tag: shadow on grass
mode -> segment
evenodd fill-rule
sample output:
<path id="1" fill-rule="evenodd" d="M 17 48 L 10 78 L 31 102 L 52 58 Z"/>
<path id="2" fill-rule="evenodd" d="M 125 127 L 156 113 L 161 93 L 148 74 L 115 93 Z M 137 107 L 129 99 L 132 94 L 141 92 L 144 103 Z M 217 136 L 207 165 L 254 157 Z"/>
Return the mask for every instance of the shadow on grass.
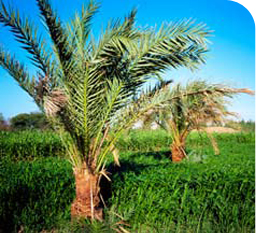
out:
<path id="1" fill-rule="evenodd" d="M 105 177 L 102 177 L 100 184 L 101 190 L 101 194 L 105 202 L 108 203 L 108 200 L 111 198 L 112 194 L 112 182 L 114 182 L 113 177 L 118 176 L 121 181 L 124 181 L 124 174 L 130 172 L 135 173 L 133 174 L 139 175 L 145 170 L 152 168 L 159 167 L 158 161 L 165 159 L 166 161 L 166 158 L 170 159 L 170 164 L 171 162 L 171 155 L 170 151 L 157 151 L 159 152 L 153 151 L 155 152 L 136 152 L 129 154 L 128 158 L 122 159 L 120 161 L 120 166 L 118 166 L 113 162 L 109 164 L 106 168 L 106 170 L 110 173 L 109 176 L 112 181 L 107 180 Z M 150 159 L 147 162 L 143 163 L 143 159 L 140 163 L 137 158 L 146 158 Z M 163 165 L 161 166 L 169 166 L 169 164 L 167 161 L 166 165 L 161 164 Z M 152 163 L 152 158 L 154 159 Z"/>
<path id="2" fill-rule="evenodd" d="M 15 220 L 14 218 L 21 215 L 22 209 L 25 208 L 26 204 L 29 200 L 28 187 L 29 186 L 25 185 L 24 186 L 15 188 L 17 189 L 12 194 L 11 200 L 7 197 L 6 196 L 6 201 L 4 197 L 3 200 L 2 207 L 5 211 L 4 214 L 1 214 L 0 219 L 0 233 L 10 232 L 18 232 L 17 227 L 15 224 Z M 12 200 L 19 200 L 19 202 L 16 201 L 16 205 L 10 205 L 10 203 L 8 203 Z"/>
<path id="3" fill-rule="evenodd" d="M 152 152 L 135 152 L 130 154 L 127 157 L 120 160 L 120 166 L 115 165 L 114 162 L 110 163 L 108 167 L 107 166 L 107 171 L 111 173 L 112 177 L 116 174 L 121 175 L 127 172 L 132 172 L 138 175 L 144 170 L 153 167 L 151 168 L 159 166 L 158 163 L 160 160 L 169 159 L 171 163 L 171 152 L 169 151 L 154 151 Z"/>
<path id="4" fill-rule="evenodd" d="M 135 159 L 140 157 L 145 158 L 150 158 L 150 157 L 155 159 L 157 160 L 161 160 L 165 158 L 167 158 L 171 159 L 171 154 L 170 150 L 161 150 L 163 151 L 158 151 L 142 152 L 135 152 L 130 154 L 129 156 L 129 160 Z"/>

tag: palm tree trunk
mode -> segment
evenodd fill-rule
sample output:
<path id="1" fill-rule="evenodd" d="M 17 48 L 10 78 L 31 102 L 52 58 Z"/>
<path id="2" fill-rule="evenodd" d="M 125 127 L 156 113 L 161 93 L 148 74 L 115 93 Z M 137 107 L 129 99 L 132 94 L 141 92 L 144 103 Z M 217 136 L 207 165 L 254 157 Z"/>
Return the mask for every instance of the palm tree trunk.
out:
<path id="1" fill-rule="evenodd" d="M 100 201 L 99 194 L 100 190 L 99 183 L 99 176 L 88 172 L 86 169 L 75 169 L 74 173 L 75 177 L 76 191 L 76 197 L 71 206 L 71 217 L 74 218 L 88 218 L 93 219 L 102 220 L 103 216 L 102 208 L 99 207 Z"/>
<path id="2" fill-rule="evenodd" d="M 183 141 L 179 142 L 181 141 L 176 142 L 178 141 L 173 141 L 173 143 L 171 145 L 171 150 L 172 162 L 177 163 L 177 162 L 181 162 L 186 156 L 185 147 L 185 141 Z"/>

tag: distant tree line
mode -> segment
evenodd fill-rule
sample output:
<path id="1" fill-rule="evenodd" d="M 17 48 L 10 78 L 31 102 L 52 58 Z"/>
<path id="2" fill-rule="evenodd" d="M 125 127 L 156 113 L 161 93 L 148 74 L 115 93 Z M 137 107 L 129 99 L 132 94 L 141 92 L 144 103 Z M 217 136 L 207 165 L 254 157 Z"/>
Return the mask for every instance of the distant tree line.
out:
<path id="1" fill-rule="evenodd" d="M 15 116 L 11 118 L 7 121 L 4 117 L 2 113 L 0 113 L 0 131 L 9 131 L 26 130 L 30 130 L 34 129 L 39 130 L 47 130 L 51 129 L 51 127 L 44 114 L 39 112 L 33 112 L 31 113 L 22 113 Z M 226 122 L 225 127 L 228 127 L 248 132 L 254 132 L 255 130 L 255 122 L 250 120 L 248 121 L 243 120 L 239 121 L 230 120 Z M 143 129 L 149 129 L 151 128 L 151 124 L 146 126 L 148 127 L 143 126 Z"/>
<path id="2" fill-rule="evenodd" d="M 39 130 L 43 130 L 50 129 L 50 125 L 43 113 L 36 112 L 34 113 L 22 113 L 15 116 L 9 119 L 9 121 L 8 122 L 5 118 L 4 120 L 3 114 L 0 113 L 0 131 L 8 131 L 27 130 L 32 130 L 34 129 Z"/>

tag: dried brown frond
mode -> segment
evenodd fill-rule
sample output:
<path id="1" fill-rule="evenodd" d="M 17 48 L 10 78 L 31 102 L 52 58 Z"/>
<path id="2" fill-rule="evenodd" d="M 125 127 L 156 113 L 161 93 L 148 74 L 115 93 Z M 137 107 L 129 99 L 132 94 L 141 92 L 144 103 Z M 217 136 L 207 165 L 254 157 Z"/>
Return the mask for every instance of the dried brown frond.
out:
<path id="1" fill-rule="evenodd" d="M 43 101 L 44 96 L 46 96 L 49 92 L 49 79 L 47 75 L 44 77 L 42 77 L 39 73 L 38 77 L 39 76 L 38 80 L 35 86 L 36 95 L 36 99 L 39 103 Z"/>
<path id="2" fill-rule="evenodd" d="M 240 93 L 243 93 L 251 95 L 255 95 L 255 91 L 251 90 L 247 88 L 243 88 L 236 90 Z"/>
<path id="3" fill-rule="evenodd" d="M 230 93 L 230 94 L 243 93 L 251 95 L 255 95 L 255 91 L 251 90 L 247 88 L 217 88 L 216 91 L 223 94 L 224 95 Z"/>
<path id="4" fill-rule="evenodd" d="M 57 116 L 55 115 L 62 110 L 65 105 L 68 99 L 64 92 L 65 91 L 59 90 L 61 89 L 57 89 L 52 91 L 44 98 L 44 109 L 47 116 L 52 117 Z"/>
<path id="5" fill-rule="evenodd" d="M 234 89 L 234 93 L 243 93 L 251 95 L 255 95 L 255 91 L 251 90 L 247 88 L 241 88 L 239 89 Z"/>

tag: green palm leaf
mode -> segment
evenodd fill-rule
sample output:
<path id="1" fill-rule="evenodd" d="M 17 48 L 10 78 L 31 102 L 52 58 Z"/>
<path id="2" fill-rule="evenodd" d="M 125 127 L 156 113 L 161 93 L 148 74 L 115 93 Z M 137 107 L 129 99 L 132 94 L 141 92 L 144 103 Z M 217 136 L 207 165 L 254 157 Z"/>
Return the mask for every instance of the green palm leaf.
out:
<path id="1" fill-rule="evenodd" d="M 61 22 L 57 15 L 57 13 L 53 11 L 50 4 L 48 0 L 37 0 L 37 3 L 39 7 L 42 16 L 48 28 L 50 35 L 55 47 L 55 54 L 59 61 L 62 67 L 62 69 L 66 77 L 66 79 L 70 78 L 69 75 L 69 71 L 72 67 L 72 61 L 71 59 L 72 55 L 72 51 L 73 51 L 68 42 L 68 35 L 66 29 L 63 27 Z"/>
<path id="2" fill-rule="evenodd" d="M 15 57 L 10 55 L 10 54 L 3 50 L 3 49 L 0 45 L 0 66 L 2 66 L 19 84 L 25 91 L 29 93 L 30 96 L 35 97 L 34 92 L 35 82 L 34 77 L 32 80 L 27 70 L 24 65 L 19 62 L 19 61 L 15 59 Z"/>
<path id="3" fill-rule="evenodd" d="M 52 75 L 53 68 L 51 66 L 51 55 L 49 51 L 45 47 L 45 42 L 42 37 L 38 35 L 38 28 L 31 23 L 28 18 L 21 19 L 19 11 L 16 11 L 12 9 L 8 11 L 2 1 L 0 3 L 1 7 L 0 14 L 0 22 L 7 26 L 11 28 L 11 32 L 15 35 L 17 41 L 21 43 L 23 48 L 32 55 L 32 61 L 37 67 L 43 71 L 45 75 Z"/>

